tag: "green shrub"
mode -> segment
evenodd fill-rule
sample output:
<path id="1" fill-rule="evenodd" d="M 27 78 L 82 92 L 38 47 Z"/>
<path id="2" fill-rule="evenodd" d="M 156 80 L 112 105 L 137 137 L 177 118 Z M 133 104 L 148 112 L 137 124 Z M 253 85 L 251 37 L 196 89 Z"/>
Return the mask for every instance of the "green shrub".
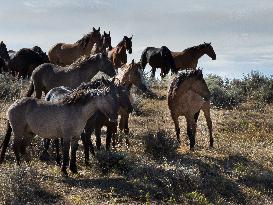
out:
<path id="1" fill-rule="evenodd" d="M 221 108 L 231 108 L 239 104 L 248 100 L 254 101 L 258 104 L 265 103 L 273 103 L 273 81 L 272 77 L 267 77 L 256 71 L 252 71 L 251 73 L 243 77 L 243 79 L 237 79 L 229 80 L 227 79 L 223 80 L 220 76 L 214 75 L 208 75 L 206 79 L 205 79 L 211 92 L 211 101 L 214 106 Z"/>

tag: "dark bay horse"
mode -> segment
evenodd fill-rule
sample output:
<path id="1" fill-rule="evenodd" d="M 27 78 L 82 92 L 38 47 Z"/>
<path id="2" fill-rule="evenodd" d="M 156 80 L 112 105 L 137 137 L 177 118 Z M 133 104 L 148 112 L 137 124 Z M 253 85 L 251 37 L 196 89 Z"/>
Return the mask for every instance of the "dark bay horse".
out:
<path id="1" fill-rule="evenodd" d="M 213 60 L 216 60 L 216 55 L 214 50 L 210 43 L 205 43 L 204 41 L 204 44 L 202 44 L 188 48 L 181 52 L 172 52 L 172 55 L 174 59 L 176 68 L 179 70 L 187 69 L 191 69 L 195 70 L 197 66 L 198 62 L 198 59 L 202 57 L 205 53 L 206 54 Z"/>
<path id="2" fill-rule="evenodd" d="M 44 63 L 48 63 L 49 61 L 48 57 L 45 52 L 43 52 L 41 48 L 37 46 L 32 47 L 34 48 L 28 49 L 30 48 L 25 48 L 21 49 L 15 53 L 8 63 L 8 70 L 15 76 L 21 77 L 23 78 L 30 77 L 34 69 L 38 66 Z"/>
<path id="3" fill-rule="evenodd" d="M 130 37 L 124 36 L 122 40 L 119 42 L 117 46 L 113 48 L 108 51 L 108 57 L 112 62 L 114 66 L 115 69 L 117 69 L 121 67 L 123 65 L 127 63 L 127 58 L 126 49 L 130 55 L 132 52 L 132 37 Z"/>
<path id="4" fill-rule="evenodd" d="M 102 53 L 106 53 L 107 48 L 108 49 L 112 49 L 111 42 L 110 30 L 109 33 L 109 34 L 104 31 L 104 33 L 101 38 L 99 42 L 95 43 L 91 51 L 91 54 Z"/>
<path id="5" fill-rule="evenodd" d="M 84 55 L 90 55 L 92 49 L 94 44 L 99 42 L 101 38 L 100 29 L 99 27 L 97 30 L 93 27 L 93 31 L 85 35 L 79 40 L 73 44 L 59 43 L 55 45 L 49 50 L 48 54 L 50 62 L 57 65 L 64 66 L 72 64 L 72 63 L 80 57 Z"/>
<path id="6" fill-rule="evenodd" d="M 174 123 L 178 142 L 180 143 L 180 136 L 179 119 L 178 121 L 179 116 L 185 116 L 187 123 L 187 132 L 190 142 L 190 149 L 194 150 L 197 121 L 201 109 L 203 111 L 206 119 L 209 131 L 210 141 L 210 146 L 213 147 L 212 127 L 212 123 L 210 115 L 210 92 L 206 83 L 203 77 L 202 71 L 198 69 L 190 72 L 182 73 L 174 78 L 170 85 L 168 93 L 168 104 L 172 119 Z"/>
<path id="7" fill-rule="evenodd" d="M 142 52 L 141 59 L 141 63 L 143 70 L 144 70 L 147 63 L 152 67 L 152 72 L 151 76 L 153 77 L 155 76 L 156 68 L 161 68 L 161 72 L 160 75 L 161 77 L 165 77 L 171 69 L 172 73 L 176 73 L 176 69 L 174 61 L 170 50 L 165 46 L 160 47 L 162 48 L 148 47 Z"/>

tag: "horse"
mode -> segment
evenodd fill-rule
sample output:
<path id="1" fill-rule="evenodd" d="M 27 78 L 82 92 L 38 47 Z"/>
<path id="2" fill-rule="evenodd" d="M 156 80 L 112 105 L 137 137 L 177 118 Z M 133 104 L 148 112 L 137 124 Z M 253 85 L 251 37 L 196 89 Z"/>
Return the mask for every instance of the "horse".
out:
<path id="1" fill-rule="evenodd" d="M 38 66 L 44 63 L 48 63 L 49 61 L 48 56 L 44 53 L 40 47 L 36 46 L 35 45 L 32 49 L 26 48 L 21 49 L 13 55 L 13 56 L 8 63 L 8 68 L 11 73 L 15 76 L 21 77 L 23 78 L 30 77 L 34 69 Z"/>
<path id="2" fill-rule="evenodd" d="M 6 62 L 1 56 L 0 59 L 0 73 L 7 72 L 8 71 L 7 67 Z"/>
<path id="3" fill-rule="evenodd" d="M 91 50 L 94 44 L 99 42 L 101 38 L 100 30 L 100 26 L 97 30 L 93 27 L 93 31 L 92 32 L 85 35 L 79 40 L 76 42 L 72 44 L 60 43 L 58 43 L 51 48 L 48 52 L 49 59 L 52 64 L 54 64 L 62 66 L 70 65 L 71 64 L 80 57 L 84 55 L 90 55 Z"/>
<path id="4" fill-rule="evenodd" d="M 0 57 L 7 63 L 10 59 L 9 52 L 8 54 L 7 48 L 4 42 L 2 40 L 0 43 Z"/>
<path id="5" fill-rule="evenodd" d="M 100 134 L 101 129 L 104 124 L 107 128 L 106 149 L 109 150 L 112 137 L 113 134 L 116 133 L 117 127 L 117 123 L 109 121 L 109 117 L 100 111 L 97 111 L 89 118 L 86 124 L 84 131 L 81 135 L 81 138 L 83 142 L 85 153 L 85 162 L 87 166 L 89 163 L 89 149 L 94 156 L 95 154 L 94 149 L 92 143 L 90 139 L 92 133 L 95 128 L 96 134 L 96 141 L 97 149 L 100 150 L 101 141 Z M 125 113 L 131 113 L 133 109 L 129 98 L 130 94 L 128 88 L 125 86 L 115 83 L 114 85 L 117 91 L 118 96 L 117 101 L 118 99 L 118 105 L 119 107 L 118 114 Z M 55 102 L 61 100 L 72 91 L 71 89 L 63 86 L 57 87 L 50 90 L 46 96 L 45 100 Z M 98 79 L 92 82 L 86 84 L 80 85 L 82 86 L 94 89 L 95 88 L 100 87 L 105 85 L 109 86 L 113 83 L 115 79 L 113 77 L 113 81 L 102 79 Z M 45 139 L 44 144 L 43 158 L 48 156 L 49 141 Z M 57 153 L 56 160 L 58 164 L 59 159 L 58 148 L 56 149 Z M 58 142 L 55 142 L 55 146 L 59 144 Z"/>
<path id="6" fill-rule="evenodd" d="M 72 64 L 68 66 L 64 67 L 48 63 L 38 66 L 33 72 L 31 78 L 31 83 L 28 90 L 26 94 L 27 97 L 30 97 L 35 90 L 36 98 L 41 98 L 42 92 L 47 93 L 51 89 L 55 87 L 62 86 L 66 86 L 71 88 L 75 88 L 79 86 L 83 82 L 87 82 L 91 80 L 99 71 L 101 71 L 110 76 L 114 76 L 116 73 L 111 62 L 105 54 L 100 53 L 95 55 L 87 56 L 80 58 Z"/>
<path id="7" fill-rule="evenodd" d="M 108 35 L 104 30 L 104 33 L 101 38 L 99 42 L 94 44 L 94 45 L 91 51 L 91 54 L 102 53 L 106 53 L 107 48 L 110 49 L 112 49 L 111 42 L 110 30 Z"/>
<path id="8" fill-rule="evenodd" d="M 142 68 L 140 64 L 141 63 L 135 63 L 133 59 L 131 63 L 127 65 L 128 64 L 123 65 L 120 70 L 117 74 L 116 78 L 120 81 L 120 83 L 130 87 L 133 85 L 135 86 L 142 91 L 145 92 L 148 90 L 143 74 Z"/>
<path id="9" fill-rule="evenodd" d="M 175 61 L 175 65 L 178 70 L 188 69 L 192 69 L 195 70 L 197 66 L 199 58 L 200 58 L 205 54 L 207 54 L 212 60 L 216 60 L 216 55 L 211 43 L 205 43 L 204 41 L 204 44 L 202 44 L 188 48 L 181 52 L 171 52 L 174 60 Z"/>
<path id="10" fill-rule="evenodd" d="M 152 72 L 151 77 L 155 77 L 155 74 L 156 68 L 161 68 L 161 72 L 160 75 L 161 77 L 165 77 L 169 72 L 171 69 L 172 73 L 177 73 L 173 58 L 171 54 L 171 51 L 165 46 L 160 47 L 162 48 L 148 47 L 142 52 L 141 59 L 141 65 L 143 69 L 144 70 L 147 63 L 152 67 Z"/>
<path id="11" fill-rule="evenodd" d="M 0 163 L 4 161 L 5 152 L 9 143 L 12 130 L 14 135 L 14 141 L 13 148 L 16 158 L 17 164 L 20 165 L 20 155 L 26 154 L 26 148 L 30 143 L 32 138 L 36 135 L 38 135 L 43 138 L 49 138 L 54 139 L 59 138 L 63 138 L 63 162 L 61 170 L 63 174 L 67 175 L 67 168 L 69 161 L 69 150 L 71 146 L 70 170 L 74 173 L 77 173 L 76 158 L 76 153 L 78 146 L 78 141 L 88 119 L 98 110 L 105 114 L 112 122 L 116 122 L 117 118 L 117 96 L 116 89 L 112 86 L 101 89 L 91 89 L 80 87 L 74 90 L 61 101 L 56 103 L 43 101 L 35 98 L 27 97 L 18 100 L 10 106 L 7 112 L 8 125 L 6 135 L 2 147 L 0 158 Z"/>
<path id="12" fill-rule="evenodd" d="M 170 111 L 171 117 L 175 125 L 175 129 L 178 143 L 180 143 L 180 133 L 179 122 L 178 120 L 179 116 L 185 116 L 187 123 L 187 134 L 189 138 L 190 142 L 190 150 L 194 150 L 196 130 L 196 125 L 200 111 L 201 109 L 204 113 L 209 131 L 210 141 L 210 147 L 213 147 L 212 127 L 212 123 L 210 115 L 210 92 L 207 85 L 205 81 L 201 70 L 197 69 L 197 70 L 189 72 L 183 73 L 175 77 L 171 83 L 168 93 L 168 106 Z"/>
<path id="13" fill-rule="evenodd" d="M 119 42 L 117 46 L 113 48 L 108 50 L 108 57 L 112 62 L 114 66 L 115 69 L 117 69 L 121 67 L 123 65 L 127 63 L 127 58 L 126 49 L 130 55 L 132 52 L 132 37 L 130 37 L 124 36 L 122 40 Z"/>

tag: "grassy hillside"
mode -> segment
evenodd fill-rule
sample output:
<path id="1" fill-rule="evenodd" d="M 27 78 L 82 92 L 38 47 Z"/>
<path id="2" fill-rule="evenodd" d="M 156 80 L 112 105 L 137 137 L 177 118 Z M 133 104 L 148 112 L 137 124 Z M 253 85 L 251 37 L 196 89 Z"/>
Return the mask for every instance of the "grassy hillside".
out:
<path id="1" fill-rule="evenodd" d="M 245 96 L 239 102 L 225 104 L 231 98 L 237 99 L 231 87 L 232 83 L 223 81 L 222 87 L 215 76 L 210 76 L 207 80 L 214 96 L 213 102 L 217 105 L 217 100 L 221 106 L 213 106 L 212 115 L 215 143 L 215 149 L 208 149 L 209 140 L 208 132 L 203 114 L 199 118 L 197 130 L 197 146 L 194 152 L 188 151 L 188 141 L 186 135 L 185 119 L 181 118 L 182 135 L 182 146 L 178 145 L 175 138 L 174 126 L 170 118 L 166 100 L 167 86 L 168 82 L 155 82 L 151 84 L 153 90 L 161 98 L 155 99 L 144 98 L 140 95 L 135 95 L 135 105 L 137 110 L 130 118 L 130 147 L 126 147 L 124 142 L 115 150 L 98 152 L 96 157 L 91 159 L 90 167 L 84 167 L 83 150 L 82 144 L 79 148 L 78 157 L 79 173 L 75 175 L 69 174 L 69 178 L 62 178 L 60 168 L 55 164 L 52 153 L 52 161 L 47 163 L 39 161 L 39 157 L 42 147 L 40 138 L 37 136 L 28 150 L 31 156 L 31 160 L 23 163 L 19 168 L 15 163 L 13 153 L 9 147 L 5 163 L 0 166 L 0 203 L 5 204 L 99 204 L 131 203 L 140 204 L 144 203 L 151 204 L 155 203 L 184 204 L 273 204 L 273 105 L 263 97 L 251 95 Z M 1 91 L 0 95 L 1 101 L 0 138 L 4 137 L 5 119 L 5 111 L 15 98 L 19 97 L 26 88 L 28 82 L 20 81 L 15 81 L 8 76 L 1 76 L 0 81 Z M 226 89 L 231 93 L 221 100 L 217 95 L 220 89 Z M 249 93 L 258 91 L 262 87 L 250 84 L 245 91 Z M 270 85 L 270 79 L 266 79 L 266 85 Z M 242 88 L 241 84 L 237 82 L 237 88 Z M 251 86 L 258 89 L 248 90 Z"/>

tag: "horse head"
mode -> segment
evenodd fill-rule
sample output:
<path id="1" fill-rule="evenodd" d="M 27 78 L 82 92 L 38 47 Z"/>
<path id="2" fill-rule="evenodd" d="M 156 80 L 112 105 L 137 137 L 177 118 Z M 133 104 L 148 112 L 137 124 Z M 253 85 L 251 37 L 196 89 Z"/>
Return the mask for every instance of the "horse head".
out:
<path id="1" fill-rule="evenodd" d="M 130 66 L 127 72 L 129 72 L 129 76 L 128 80 L 129 85 L 134 85 L 141 90 L 145 92 L 147 89 L 146 83 L 143 74 L 142 67 L 140 63 L 135 63 L 133 59 L 132 62 L 129 66 Z"/>
<path id="2" fill-rule="evenodd" d="M 117 74 L 116 73 L 116 72 L 111 61 L 107 56 L 105 53 L 98 53 L 97 55 L 96 53 L 96 57 L 100 62 L 100 71 L 101 71 L 110 76 L 111 77 L 112 77 Z"/>
<path id="3" fill-rule="evenodd" d="M 105 48 L 112 48 L 111 43 L 111 41 L 110 30 L 108 35 L 104 30 L 104 34 L 102 36 L 102 42 Z"/>
<path id="4" fill-rule="evenodd" d="M 204 41 L 203 47 L 206 54 L 210 57 L 211 57 L 212 60 L 216 60 L 216 54 L 211 44 L 211 42 L 209 43 L 205 43 Z"/>
<path id="5" fill-rule="evenodd" d="M 130 37 L 124 36 L 123 41 L 124 39 L 126 49 L 130 55 L 132 52 L 132 37 L 134 36 Z"/>

